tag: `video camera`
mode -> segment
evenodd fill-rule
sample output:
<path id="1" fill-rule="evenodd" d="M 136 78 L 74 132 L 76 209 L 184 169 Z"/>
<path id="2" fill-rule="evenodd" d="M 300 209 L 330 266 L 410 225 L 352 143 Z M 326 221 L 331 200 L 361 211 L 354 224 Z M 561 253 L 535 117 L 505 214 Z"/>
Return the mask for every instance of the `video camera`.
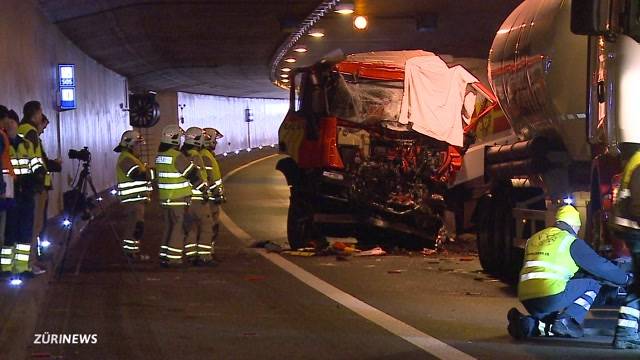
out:
<path id="1" fill-rule="evenodd" d="M 78 160 L 86 162 L 90 162 L 91 158 L 91 154 L 87 147 L 86 146 L 82 148 L 84 149 L 79 150 L 71 149 L 68 151 L 68 155 L 69 159 L 74 160 Z"/>

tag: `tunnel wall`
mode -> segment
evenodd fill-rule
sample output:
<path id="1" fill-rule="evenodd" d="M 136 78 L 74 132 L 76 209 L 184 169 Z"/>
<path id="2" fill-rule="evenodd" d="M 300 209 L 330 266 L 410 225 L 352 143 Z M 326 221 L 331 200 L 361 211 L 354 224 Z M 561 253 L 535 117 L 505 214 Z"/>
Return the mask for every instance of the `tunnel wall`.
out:
<path id="1" fill-rule="evenodd" d="M 3 0 L 1 6 L 0 35 L 0 103 L 14 109 L 22 116 L 22 106 L 28 100 L 40 100 L 45 114 L 51 121 L 42 138 L 46 150 L 50 158 L 63 157 L 63 173 L 54 176 L 54 191 L 50 193 L 49 216 L 61 211 L 61 192 L 68 189 L 78 166 L 78 162 L 67 159 L 68 149 L 88 146 L 93 155 L 92 168 L 93 181 L 100 191 L 114 184 L 114 168 L 117 155 L 112 150 L 119 140 L 120 134 L 129 127 L 127 114 L 121 111 L 119 104 L 124 102 L 125 92 L 124 78 L 100 65 L 77 48 L 46 18 L 33 0 Z M 56 89 L 57 67 L 58 63 L 72 63 L 76 65 L 77 91 L 77 109 L 60 113 L 56 111 Z"/>
<path id="2" fill-rule="evenodd" d="M 224 136 L 218 143 L 216 153 L 229 152 L 248 148 L 248 139 L 247 124 L 245 120 L 245 108 L 251 109 L 254 121 L 250 123 L 251 147 L 270 145 L 278 143 L 278 129 L 289 107 L 289 100 L 271 99 L 239 98 L 204 95 L 178 92 L 178 103 L 186 105 L 183 111 L 185 122 L 181 125 L 185 130 L 191 126 L 206 127 L 212 127 L 218 129 Z"/>

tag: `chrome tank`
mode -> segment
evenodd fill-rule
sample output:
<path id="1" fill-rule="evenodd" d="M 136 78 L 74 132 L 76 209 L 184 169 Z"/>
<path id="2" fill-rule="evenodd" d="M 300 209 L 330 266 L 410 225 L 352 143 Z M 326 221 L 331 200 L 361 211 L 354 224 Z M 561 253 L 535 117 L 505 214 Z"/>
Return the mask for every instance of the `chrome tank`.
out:
<path id="1" fill-rule="evenodd" d="M 573 161 L 587 161 L 591 159 L 591 153 L 587 137 L 587 84 L 588 37 L 575 35 L 570 31 L 571 5 L 570 0 L 524 0 L 509 16 L 497 32 L 489 56 L 488 72 L 490 84 L 514 130 L 521 140 L 528 140 L 538 136 L 544 136 L 566 149 Z"/>

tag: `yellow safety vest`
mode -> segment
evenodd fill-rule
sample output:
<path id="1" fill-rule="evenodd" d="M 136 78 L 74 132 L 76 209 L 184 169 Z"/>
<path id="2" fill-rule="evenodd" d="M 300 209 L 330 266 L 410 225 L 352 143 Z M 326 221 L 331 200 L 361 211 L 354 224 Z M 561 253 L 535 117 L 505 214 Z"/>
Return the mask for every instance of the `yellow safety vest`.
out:
<path id="1" fill-rule="evenodd" d="M 207 176 L 207 181 L 209 185 L 209 193 L 212 194 L 216 188 L 222 187 L 222 180 L 220 168 L 215 156 L 209 149 L 204 148 L 200 150 L 200 154 L 202 157 L 205 164 L 205 168 Z"/>
<path id="2" fill-rule="evenodd" d="M 177 157 L 181 155 L 179 151 L 173 148 L 163 152 L 159 152 L 156 158 L 156 167 L 158 183 L 159 197 L 162 205 L 167 206 L 184 206 L 189 205 L 187 201 L 192 192 L 192 187 L 190 183 L 184 176 L 196 165 L 191 164 L 184 172 L 179 172 L 175 165 Z"/>
<path id="3" fill-rule="evenodd" d="M 629 187 L 633 173 L 640 165 L 640 151 L 636 151 L 634 155 L 629 160 L 625 166 L 622 174 L 621 183 L 615 198 L 614 209 L 614 217 L 612 222 L 610 222 L 612 229 L 624 232 L 630 229 L 636 230 L 640 230 L 640 225 L 635 221 L 630 219 L 627 208 L 629 201 L 631 198 L 631 193 Z"/>
<path id="4" fill-rule="evenodd" d="M 21 176 L 26 175 L 31 173 L 31 164 L 30 160 L 33 158 L 32 149 L 27 141 L 25 140 L 19 142 L 17 150 L 13 146 L 9 146 L 10 161 L 14 169 L 15 176 Z M 7 173 L 8 175 L 8 170 L 3 169 L 3 173 Z M 22 139 L 22 135 L 17 135 L 20 136 Z"/>
<path id="5" fill-rule="evenodd" d="M 150 200 L 150 192 L 152 191 L 151 182 L 144 180 L 135 180 L 130 177 L 131 174 L 134 170 L 139 169 L 144 172 L 146 168 L 145 164 L 129 151 L 125 150 L 120 153 L 116 168 L 118 197 L 122 203 L 144 201 Z M 128 159 L 132 160 L 136 164 L 127 170 L 127 172 L 123 171 L 120 165 L 121 162 Z"/>
<path id="6" fill-rule="evenodd" d="M 28 142 L 30 149 L 31 149 L 30 154 L 30 164 L 31 172 L 34 172 L 39 169 L 37 168 L 44 167 L 46 171 L 46 167 L 44 163 L 42 150 L 40 142 L 36 144 L 31 143 L 26 137 L 26 134 L 30 132 L 30 131 L 34 131 L 38 134 L 37 130 L 32 124 L 28 123 L 21 123 L 18 127 L 18 134 L 22 137 L 24 141 Z"/>
<path id="7" fill-rule="evenodd" d="M 550 296 L 560 293 L 565 290 L 568 281 L 580 269 L 571 256 L 570 251 L 571 244 L 576 240 L 575 236 L 564 230 L 554 227 L 550 227 L 535 234 L 528 240 L 525 249 L 525 255 L 523 267 L 520 273 L 518 288 L 518 296 L 521 301 L 529 299 Z"/>
<path id="8" fill-rule="evenodd" d="M 207 173 L 206 168 L 198 166 L 198 173 L 201 183 L 198 187 L 192 187 L 192 195 L 191 200 L 204 200 L 204 195 L 201 189 L 207 186 Z M 202 158 L 199 151 L 194 148 L 192 148 L 187 151 L 187 154 L 189 157 L 198 158 L 200 159 L 200 163 L 203 163 Z"/>

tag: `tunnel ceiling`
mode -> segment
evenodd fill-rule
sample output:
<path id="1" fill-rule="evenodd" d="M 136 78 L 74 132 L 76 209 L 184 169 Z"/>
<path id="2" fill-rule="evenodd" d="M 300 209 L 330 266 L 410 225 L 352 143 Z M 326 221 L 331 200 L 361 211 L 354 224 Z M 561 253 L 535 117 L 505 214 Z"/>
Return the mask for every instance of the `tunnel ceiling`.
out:
<path id="1" fill-rule="evenodd" d="M 170 90 L 230 96 L 285 98 L 287 93 L 274 86 L 269 79 L 270 62 L 275 52 L 301 20 L 311 13 L 320 2 L 319 0 L 203 0 L 199 1 L 125 0 L 39 0 L 40 5 L 48 17 L 80 48 L 105 66 L 129 78 L 130 88 L 134 90 Z M 320 21 L 319 26 L 325 29 L 327 35 L 321 39 L 306 37 L 300 41 L 312 50 L 300 58 L 300 64 L 308 63 L 333 49 L 340 48 L 347 53 L 368 51 L 418 48 L 459 57 L 486 58 L 495 32 L 502 21 L 521 0 L 355 0 L 356 12 L 369 16 L 370 28 L 363 32 L 353 31 L 351 17 L 332 13 Z M 426 14 L 437 14 L 437 27 L 429 31 L 417 31 L 416 18 Z"/>

